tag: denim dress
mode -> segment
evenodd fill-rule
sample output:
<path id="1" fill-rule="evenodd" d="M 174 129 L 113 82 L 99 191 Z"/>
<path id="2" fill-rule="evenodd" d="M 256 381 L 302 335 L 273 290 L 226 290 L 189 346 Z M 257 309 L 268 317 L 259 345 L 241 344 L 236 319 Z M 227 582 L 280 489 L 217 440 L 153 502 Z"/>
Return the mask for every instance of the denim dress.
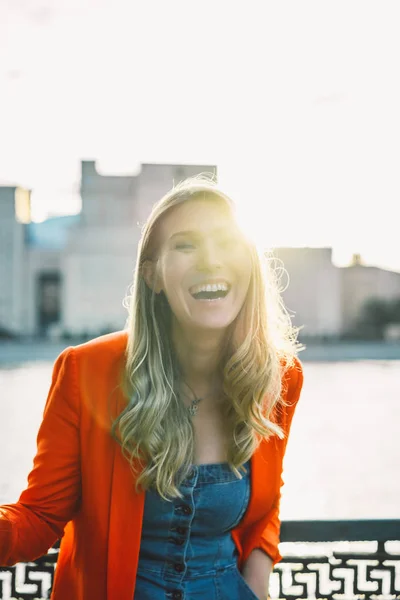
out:
<path id="1" fill-rule="evenodd" d="M 165 502 L 155 491 L 146 491 L 141 544 L 134 599 L 135 600 L 258 600 L 244 580 L 237 567 L 237 551 L 230 532 L 244 516 L 250 498 L 250 460 L 245 465 L 246 473 L 241 480 L 237 478 L 226 463 L 202 465 L 193 465 L 190 473 L 179 488 L 184 497 Z"/>

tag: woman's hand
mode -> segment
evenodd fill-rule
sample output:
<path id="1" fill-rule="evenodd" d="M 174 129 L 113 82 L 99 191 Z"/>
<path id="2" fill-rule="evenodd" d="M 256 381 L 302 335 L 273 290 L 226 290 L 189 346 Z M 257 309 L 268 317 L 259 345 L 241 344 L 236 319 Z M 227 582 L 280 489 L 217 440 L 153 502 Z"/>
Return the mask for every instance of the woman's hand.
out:
<path id="1" fill-rule="evenodd" d="M 252 551 L 244 565 L 242 572 L 242 575 L 246 582 L 259 600 L 268 600 L 269 580 L 273 567 L 272 559 L 262 550 L 257 548 Z"/>

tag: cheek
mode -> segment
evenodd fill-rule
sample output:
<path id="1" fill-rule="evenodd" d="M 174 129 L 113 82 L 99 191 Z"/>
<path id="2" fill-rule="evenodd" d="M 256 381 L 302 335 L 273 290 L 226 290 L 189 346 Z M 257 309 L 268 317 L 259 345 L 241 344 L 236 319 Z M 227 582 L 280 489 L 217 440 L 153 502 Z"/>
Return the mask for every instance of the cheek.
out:
<path id="1" fill-rule="evenodd" d="M 237 254 L 234 258 L 233 264 L 235 269 L 238 274 L 238 279 L 241 285 L 246 293 L 250 283 L 252 270 L 252 263 L 251 256 L 246 253 L 241 252 Z"/>
<path id="2" fill-rule="evenodd" d="M 185 261 L 183 257 L 179 256 L 171 257 L 163 263 L 162 273 L 163 285 L 166 292 L 172 296 L 176 296 L 179 289 L 181 289 L 184 283 L 184 279 L 188 268 L 187 261 Z"/>
<path id="3" fill-rule="evenodd" d="M 251 276 L 248 274 L 244 275 L 242 281 L 241 290 L 242 300 L 244 301 L 249 291 Z"/>

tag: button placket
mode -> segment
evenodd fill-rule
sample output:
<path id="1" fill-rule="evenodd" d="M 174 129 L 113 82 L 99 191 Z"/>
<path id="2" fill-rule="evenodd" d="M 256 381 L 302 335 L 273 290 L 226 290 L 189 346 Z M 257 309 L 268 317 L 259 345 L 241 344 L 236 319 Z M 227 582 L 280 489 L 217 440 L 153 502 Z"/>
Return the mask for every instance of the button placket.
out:
<path id="1" fill-rule="evenodd" d="M 170 581 L 181 582 L 185 575 L 187 567 L 186 562 L 186 554 L 188 546 L 190 533 L 190 527 L 194 517 L 194 502 L 193 493 L 197 480 L 198 472 L 194 467 L 189 477 L 185 479 L 180 489 L 183 494 L 183 498 L 178 498 L 174 500 L 174 506 L 173 517 L 171 520 L 168 539 L 167 567 L 165 573 L 165 578 Z"/>
<path id="2" fill-rule="evenodd" d="M 175 590 L 173 590 L 166 593 L 167 598 L 171 599 L 172 600 L 183 600 L 184 596 L 182 591 L 177 589 Z"/>

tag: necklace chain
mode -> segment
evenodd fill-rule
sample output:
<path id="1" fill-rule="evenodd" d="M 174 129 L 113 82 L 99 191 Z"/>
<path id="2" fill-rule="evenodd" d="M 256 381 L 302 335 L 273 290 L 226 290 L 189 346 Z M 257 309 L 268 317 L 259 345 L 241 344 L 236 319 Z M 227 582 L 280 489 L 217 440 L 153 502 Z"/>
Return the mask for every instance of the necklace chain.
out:
<path id="1" fill-rule="evenodd" d="M 198 397 L 196 394 L 186 381 L 183 381 L 185 384 L 189 389 L 193 395 L 194 397 L 191 401 L 191 403 L 189 407 L 187 407 L 189 413 L 191 417 L 193 417 L 197 414 L 198 410 L 198 406 L 200 402 L 212 395 L 212 394 L 202 397 Z"/>
<path id="2" fill-rule="evenodd" d="M 188 411 L 191 417 L 195 416 L 198 411 L 198 407 L 199 403 L 205 398 L 199 397 L 197 396 L 193 390 L 185 380 L 184 382 L 189 389 L 192 393 L 194 397 L 195 398 L 191 401 L 191 405 L 188 407 Z"/>

